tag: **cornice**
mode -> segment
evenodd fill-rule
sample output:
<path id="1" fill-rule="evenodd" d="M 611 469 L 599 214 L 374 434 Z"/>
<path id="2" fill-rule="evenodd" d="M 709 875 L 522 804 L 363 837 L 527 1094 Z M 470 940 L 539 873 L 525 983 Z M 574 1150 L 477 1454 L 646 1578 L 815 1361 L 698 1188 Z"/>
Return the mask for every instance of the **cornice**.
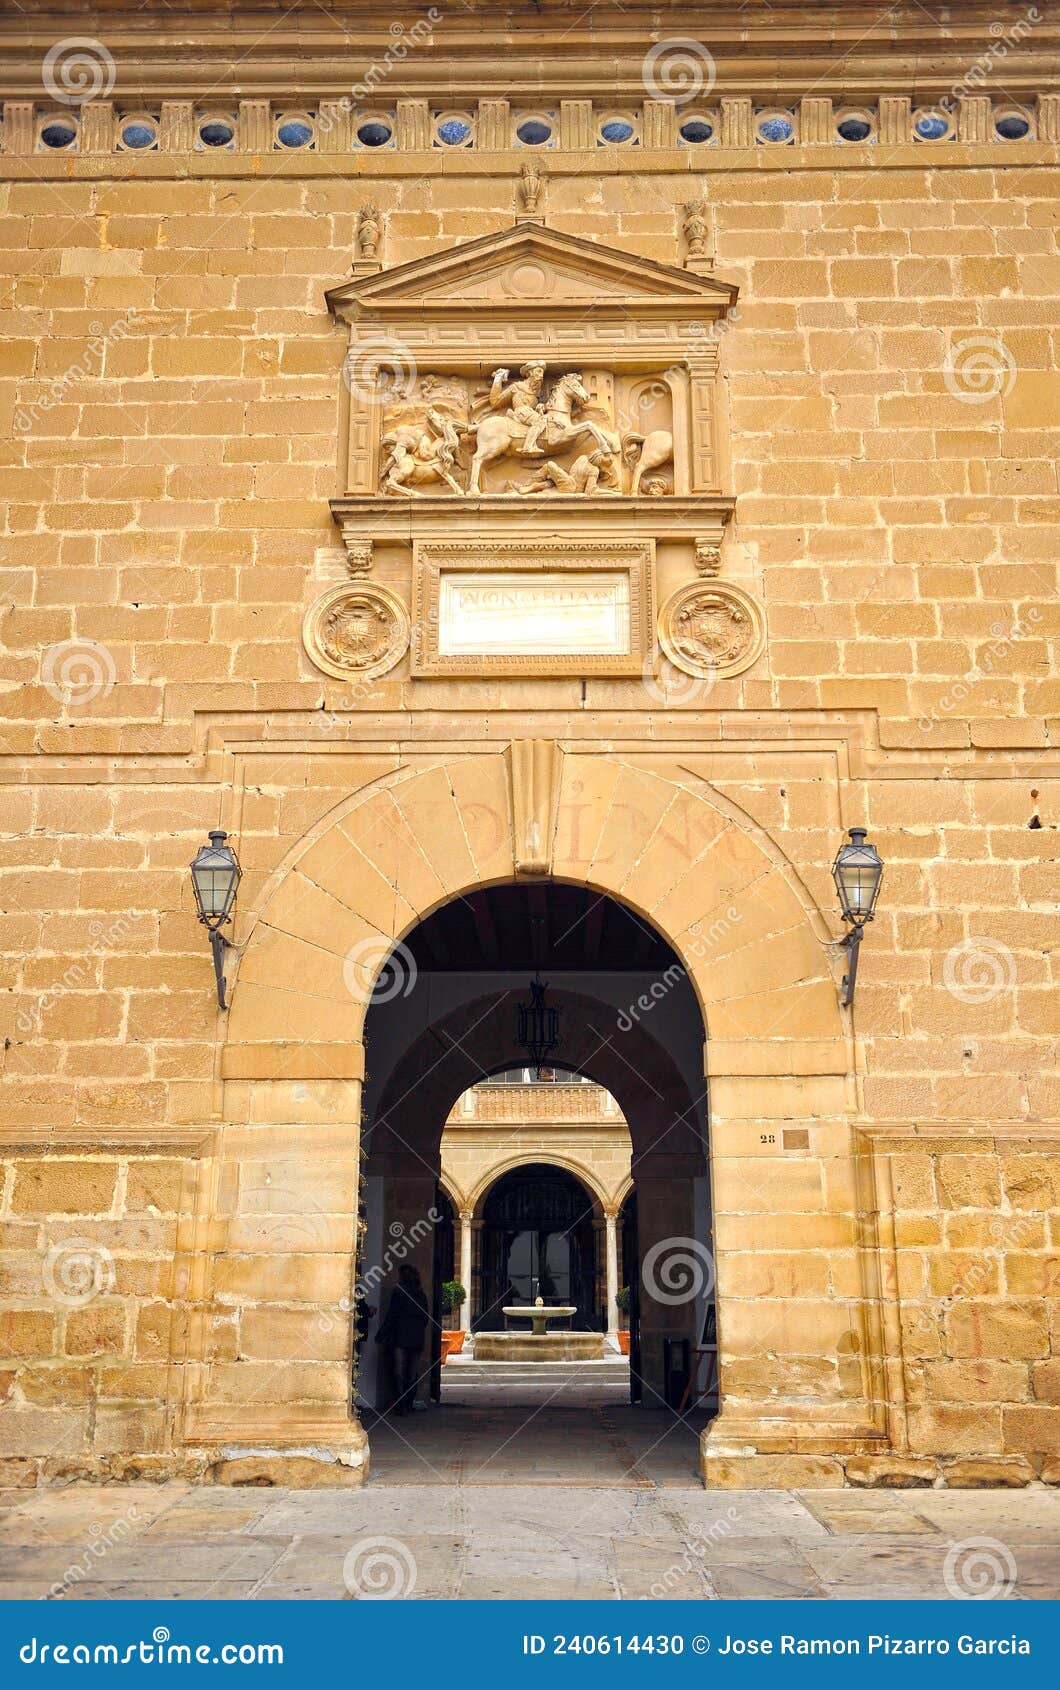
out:
<path id="1" fill-rule="evenodd" d="M 208 1156 L 213 1153 L 219 1129 L 214 1125 L 180 1126 L 153 1123 L 141 1128 L 130 1126 L 106 1127 L 71 1127 L 39 1130 L 29 1127 L 0 1127 L 0 1156 L 29 1155 L 79 1156 L 124 1155 L 131 1154 L 148 1157 L 171 1156 L 178 1153 L 186 1157 Z"/>
<path id="2" fill-rule="evenodd" d="M 723 94 L 800 94 L 837 90 L 850 99 L 891 91 L 929 95 L 943 93 L 988 46 L 1034 11 L 1038 21 L 1006 56 L 1003 83 L 1010 99 L 1032 91 L 1055 72 L 1060 34 L 1060 8 L 1051 0 L 953 4 L 928 10 L 922 5 L 803 5 L 794 0 L 757 0 L 711 6 L 659 6 L 648 0 L 630 0 L 620 9 L 544 1 L 505 7 L 466 0 L 459 15 L 442 6 L 431 44 L 414 41 L 387 75 L 387 92 L 402 97 L 424 92 L 442 103 L 463 98 L 540 98 L 543 88 L 565 98 L 644 98 L 644 51 L 659 41 L 683 37 L 707 44 L 717 67 L 717 88 Z M 322 7 L 311 0 L 257 5 L 191 0 L 178 7 L 152 0 L 134 10 L 125 0 L 61 4 L 23 12 L 0 22 L 0 85 L 10 98 L 40 95 L 40 61 L 55 43 L 69 36 L 102 38 L 116 61 L 116 97 L 269 96 L 292 91 L 337 98 L 374 63 L 391 64 L 395 35 L 431 18 L 427 2 L 384 13 L 368 0 Z"/>

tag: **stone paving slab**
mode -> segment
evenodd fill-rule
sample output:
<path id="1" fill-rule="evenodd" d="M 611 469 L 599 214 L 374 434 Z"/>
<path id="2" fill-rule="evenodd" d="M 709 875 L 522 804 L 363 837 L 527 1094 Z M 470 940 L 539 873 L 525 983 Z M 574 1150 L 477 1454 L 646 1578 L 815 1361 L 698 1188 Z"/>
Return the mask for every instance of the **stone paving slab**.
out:
<path id="1" fill-rule="evenodd" d="M 100 1583 L 82 1584 L 70 1589 L 62 1599 L 67 1600 L 102 1600 L 152 1601 L 175 1600 L 248 1600 L 259 1594 L 256 1581 L 222 1580 L 207 1583 L 188 1580 L 172 1580 L 117 1583 Z M 0 1587 L 0 1597 L 7 1594 L 4 1587 Z"/>
<path id="2" fill-rule="evenodd" d="M 359 1490 L 247 1491 L 184 1485 L 74 1486 L 19 1493 L 17 1503 L 0 1512 L 0 1599 L 45 1598 L 58 1585 L 63 1600 L 221 1598 L 302 1600 L 359 1599 L 344 1577 L 348 1556 L 378 1558 L 384 1579 L 392 1567 L 399 1594 L 424 1599 L 559 1598 L 857 1600 L 887 1597 L 954 1597 L 947 1560 L 966 1555 L 997 1572 L 1012 1599 L 1060 1598 L 1060 1494 L 1045 1488 L 972 1492 L 906 1491 L 707 1492 L 689 1485 L 559 1487 L 547 1484 L 392 1484 L 383 1480 Z M 129 1520 L 132 1535 L 107 1538 Z"/>

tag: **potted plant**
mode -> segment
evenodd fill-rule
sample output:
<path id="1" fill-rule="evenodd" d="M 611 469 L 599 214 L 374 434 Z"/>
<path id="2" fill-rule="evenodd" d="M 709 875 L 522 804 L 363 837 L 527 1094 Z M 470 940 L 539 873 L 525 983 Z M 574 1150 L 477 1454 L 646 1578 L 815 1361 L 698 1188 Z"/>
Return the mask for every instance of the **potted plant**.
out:
<path id="1" fill-rule="evenodd" d="M 443 1316 L 447 1315 L 452 1319 L 458 1312 L 467 1297 L 466 1289 L 459 1281 L 452 1280 L 442 1283 L 442 1302 Z M 443 1326 L 441 1335 L 443 1364 L 450 1354 L 460 1353 L 463 1347 L 465 1336 L 463 1329 Z"/>
<path id="2" fill-rule="evenodd" d="M 628 1355 L 630 1351 L 630 1336 L 628 1325 L 630 1298 L 630 1288 L 626 1286 L 621 1286 L 616 1295 L 616 1303 L 619 1313 L 620 1326 L 617 1335 L 621 1353 Z"/>

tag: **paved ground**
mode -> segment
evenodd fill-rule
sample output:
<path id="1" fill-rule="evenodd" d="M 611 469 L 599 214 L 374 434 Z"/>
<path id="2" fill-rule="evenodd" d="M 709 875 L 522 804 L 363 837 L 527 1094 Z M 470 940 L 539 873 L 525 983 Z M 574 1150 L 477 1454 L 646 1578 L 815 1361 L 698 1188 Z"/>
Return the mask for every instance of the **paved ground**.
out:
<path id="1" fill-rule="evenodd" d="M 631 1409 L 618 1392 L 595 1383 L 587 1393 L 541 1391 L 537 1400 L 501 1405 L 450 1376 L 441 1408 L 372 1429 L 373 1478 L 365 1490 L 243 1490 L 185 1485 L 65 1488 L 0 1494 L 0 1597 L 345 1599 L 388 1595 L 430 1598 L 914 1598 L 995 1595 L 1034 1599 L 1060 1597 L 1060 1491 L 705 1492 L 696 1479 L 697 1421 L 684 1425 L 659 1410 Z"/>

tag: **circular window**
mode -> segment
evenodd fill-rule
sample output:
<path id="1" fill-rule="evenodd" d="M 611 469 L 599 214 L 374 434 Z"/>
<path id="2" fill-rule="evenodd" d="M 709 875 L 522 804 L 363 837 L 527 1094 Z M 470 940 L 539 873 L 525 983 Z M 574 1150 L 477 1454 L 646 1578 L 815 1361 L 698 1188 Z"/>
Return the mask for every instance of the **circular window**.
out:
<path id="1" fill-rule="evenodd" d="M 393 132 L 390 126 L 384 121 L 380 119 L 371 119 L 360 124 L 356 131 L 357 140 L 363 145 L 369 147 L 377 147 L 386 145 L 392 138 Z"/>
<path id="2" fill-rule="evenodd" d="M 201 121 L 198 131 L 199 142 L 205 147 L 216 148 L 228 147 L 234 142 L 235 134 L 234 124 L 228 119 L 221 117 L 208 117 Z"/>
<path id="3" fill-rule="evenodd" d="M 119 137 L 122 148 L 133 150 L 145 150 L 157 145 L 158 131 L 153 119 L 134 118 L 120 124 Z"/>
<path id="4" fill-rule="evenodd" d="M 1026 138 L 1031 133 L 1031 126 L 1029 120 L 1021 113 L 1017 111 L 1008 111 L 998 115 L 995 122 L 995 131 L 1003 139 L 1017 140 Z"/>
<path id="5" fill-rule="evenodd" d="M 468 144 L 472 134 L 472 125 L 464 118 L 455 116 L 442 119 L 437 125 L 436 132 L 437 139 L 443 146 L 458 147 Z"/>
<path id="6" fill-rule="evenodd" d="M 683 122 L 679 128 L 679 136 L 686 142 L 692 144 L 699 144 L 707 142 L 713 137 L 714 131 L 712 124 L 704 118 L 692 118 Z"/>
<path id="7" fill-rule="evenodd" d="M 40 139 L 43 145 L 51 149 L 62 149 L 70 147 L 77 138 L 77 125 L 72 119 L 62 117 L 46 120 L 40 131 Z"/>
<path id="8" fill-rule="evenodd" d="M 516 128 L 516 135 L 521 144 L 534 146 L 546 144 L 552 137 L 552 126 L 542 118 L 535 117 L 523 120 Z"/>
<path id="9" fill-rule="evenodd" d="M 762 118 L 757 129 L 758 138 L 768 144 L 786 144 L 793 140 L 795 131 L 793 123 L 790 118 L 782 114 L 771 114 Z"/>
<path id="10" fill-rule="evenodd" d="M 277 126 L 276 133 L 277 140 L 283 148 L 292 149 L 304 148 L 312 142 L 314 133 L 312 125 L 308 119 L 301 117 L 281 119 Z"/>
<path id="11" fill-rule="evenodd" d="M 600 138 L 602 142 L 613 144 L 622 144 L 628 142 L 634 137 L 635 131 L 633 125 L 623 118 L 608 119 L 600 126 Z"/>
<path id="12" fill-rule="evenodd" d="M 934 141 L 946 137 L 950 132 L 950 125 L 948 120 L 940 114 L 933 112 L 926 112 L 917 116 L 914 125 L 914 134 L 920 140 Z"/>
<path id="13" fill-rule="evenodd" d="M 841 119 L 837 125 L 837 133 L 842 140 L 848 142 L 862 142 L 872 137 L 874 131 L 872 121 L 866 116 L 851 114 Z"/>

